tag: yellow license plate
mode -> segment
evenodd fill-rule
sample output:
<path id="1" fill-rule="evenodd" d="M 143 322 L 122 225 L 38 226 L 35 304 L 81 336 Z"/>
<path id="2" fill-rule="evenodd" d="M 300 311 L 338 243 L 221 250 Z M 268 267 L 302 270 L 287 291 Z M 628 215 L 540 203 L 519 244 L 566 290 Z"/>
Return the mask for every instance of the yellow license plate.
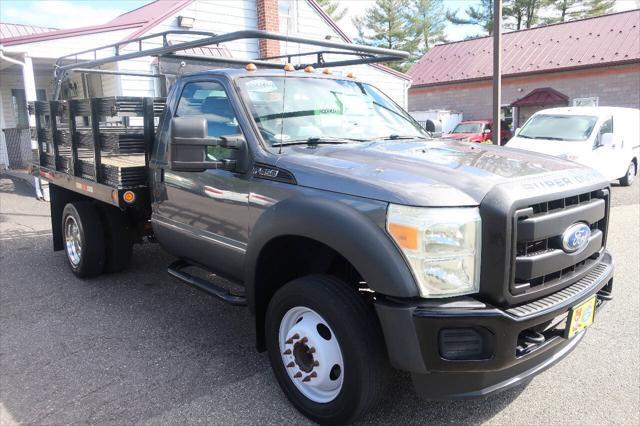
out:
<path id="1" fill-rule="evenodd" d="M 567 337 L 570 338 L 582 331 L 592 324 L 594 320 L 596 297 L 594 297 L 573 308 L 569 311 L 567 327 Z"/>

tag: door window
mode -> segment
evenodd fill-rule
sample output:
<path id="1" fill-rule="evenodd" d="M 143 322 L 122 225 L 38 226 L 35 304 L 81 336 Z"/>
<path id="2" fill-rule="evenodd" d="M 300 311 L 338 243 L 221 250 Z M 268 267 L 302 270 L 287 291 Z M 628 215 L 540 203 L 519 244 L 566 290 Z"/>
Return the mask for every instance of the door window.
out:
<path id="1" fill-rule="evenodd" d="M 599 132 L 594 143 L 594 148 L 598 147 L 600 145 L 602 137 L 605 133 L 613 133 L 613 120 L 614 119 L 610 118 L 602 124 Z"/>
<path id="2" fill-rule="evenodd" d="M 218 82 L 196 82 L 185 85 L 177 107 L 176 116 L 180 117 L 195 116 L 201 116 L 207 119 L 208 136 L 216 137 L 236 135 L 241 133 L 236 116 L 231 103 L 223 86 Z M 210 161 L 218 161 L 233 158 L 233 150 L 217 146 L 208 146 L 206 159 Z"/>

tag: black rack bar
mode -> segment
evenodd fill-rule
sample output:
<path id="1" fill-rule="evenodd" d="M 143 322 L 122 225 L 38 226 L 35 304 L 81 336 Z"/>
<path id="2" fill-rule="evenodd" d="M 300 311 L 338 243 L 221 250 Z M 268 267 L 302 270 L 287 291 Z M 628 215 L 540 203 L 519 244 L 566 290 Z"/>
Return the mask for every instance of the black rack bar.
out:
<path id="1" fill-rule="evenodd" d="M 406 52 L 376 47 L 291 36 L 260 30 L 244 30 L 218 35 L 213 33 L 185 31 L 169 31 L 150 35 L 126 41 L 108 45 L 64 56 L 57 60 L 54 75 L 54 99 L 58 99 L 61 82 L 67 75 L 68 71 L 80 68 L 90 68 L 110 63 L 149 56 L 162 56 L 189 49 L 244 39 L 261 39 L 281 41 L 306 45 L 317 46 L 330 49 L 325 51 L 311 53 L 319 57 L 314 66 L 332 67 L 394 61 L 406 59 L 410 55 Z M 202 37 L 195 40 L 173 44 L 169 44 L 167 36 L 175 34 L 189 34 Z M 361 56 L 360 59 L 328 61 L 323 60 L 326 54 Z M 161 38 L 163 46 L 143 50 L 143 41 L 155 38 Z M 97 60 L 97 51 L 112 50 L 115 54 Z M 137 51 L 122 54 L 124 46 L 137 44 Z M 78 61 L 79 56 L 93 53 L 94 60 Z M 303 52 L 285 55 L 287 58 L 308 56 L 310 53 Z M 259 61 L 269 63 L 257 58 L 243 60 L 244 63 Z M 63 64 L 70 60 L 74 60 L 72 64 Z"/>

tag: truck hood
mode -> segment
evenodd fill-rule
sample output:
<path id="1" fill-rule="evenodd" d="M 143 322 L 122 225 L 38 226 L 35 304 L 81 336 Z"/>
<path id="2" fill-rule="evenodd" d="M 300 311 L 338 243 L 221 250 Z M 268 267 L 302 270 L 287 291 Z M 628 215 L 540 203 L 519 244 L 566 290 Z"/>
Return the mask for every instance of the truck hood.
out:
<path id="1" fill-rule="evenodd" d="M 546 182 L 572 174 L 569 169 L 582 173 L 589 170 L 575 163 L 498 146 L 456 141 L 436 140 L 401 140 L 397 141 L 378 141 L 332 145 L 285 147 L 275 166 L 292 172 L 299 185 L 313 188 L 400 204 L 418 206 L 469 206 L 478 205 L 490 190 L 499 184 L 512 184 L 516 181 L 540 181 L 542 176 Z"/>
<path id="2" fill-rule="evenodd" d="M 450 133 L 442 136 L 442 139 L 465 140 L 470 139 L 477 139 L 481 138 L 481 135 L 474 133 Z"/>

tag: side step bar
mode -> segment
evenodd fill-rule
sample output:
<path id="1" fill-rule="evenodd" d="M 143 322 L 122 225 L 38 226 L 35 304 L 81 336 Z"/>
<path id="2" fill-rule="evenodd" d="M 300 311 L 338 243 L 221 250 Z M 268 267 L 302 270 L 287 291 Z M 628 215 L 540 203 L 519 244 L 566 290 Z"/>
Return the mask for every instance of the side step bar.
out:
<path id="1" fill-rule="evenodd" d="M 193 287 L 217 298 L 232 305 L 239 306 L 247 306 L 247 301 L 245 297 L 231 294 L 227 289 L 220 287 L 208 281 L 185 272 L 183 269 L 187 267 L 199 267 L 196 265 L 191 264 L 184 260 L 177 260 L 168 267 L 168 273 Z"/>

